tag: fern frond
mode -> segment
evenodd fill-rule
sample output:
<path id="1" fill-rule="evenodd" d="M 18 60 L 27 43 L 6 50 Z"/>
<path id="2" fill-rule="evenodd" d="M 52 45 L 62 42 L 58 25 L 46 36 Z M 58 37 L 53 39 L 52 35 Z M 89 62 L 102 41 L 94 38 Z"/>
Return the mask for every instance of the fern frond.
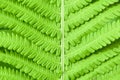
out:
<path id="1" fill-rule="evenodd" d="M 34 80 L 29 77 L 25 75 L 17 70 L 12 69 L 8 67 L 4 67 L 0 66 L 0 80 Z"/>
<path id="2" fill-rule="evenodd" d="M 68 66 L 67 71 L 67 77 L 72 78 L 76 78 L 84 75 L 88 73 L 89 72 L 93 71 L 93 70 L 101 65 L 107 61 L 117 56 L 118 56 L 120 51 L 116 51 L 120 49 L 119 42 L 120 44 L 120 39 L 116 41 L 107 47 L 103 49 L 98 51 L 99 52 L 96 52 L 92 55 L 88 57 L 87 58 L 75 63 L 75 64 L 70 65 L 72 66 Z"/>
<path id="3" fill-rule="evenodd" d="M 73 49 L 72 49 L 67 53 L 70 53 L 66 55 L 69 61 L 70 60 L 72 62 L 76 62 L 74 61 L 79 60 L 86 57 L 87 56 L 91 54 L 97 50 L 100 49 L 105 46 L 118 39 L 119 37 L 120 39 L 120 28 L 119 24 L 120 26 L 120 21 L 118 20 L 116 21 L 115 21 L 106 25 L 106 26 L 94 33 L 89 34 L 89 35 L 84 37 L 83 40 L 82 44 L 80 45 L 79 45 Z"/>
<path id="4" fill-rule="evenodd" d="M 90 5 L 90 6 L 87 7 L 82 10 L 81 10 L 78 12 L 70 16 L 69 16 L 67 21 L 65 21 L 65 25 L 67 25 L 64 27 L 69 27 L 65 29 L 71 29 L 75 28 L 75 27 L 80 25 L 84 23 L 92 18 L 97 15 L 108 7 L 112 4 L 113 4 L 119 1 L 120 0 L 108 0 L 110 1 L 106 0 L 101 0 L 97 2 L 95 2 L 95 3 Z M 66 30 L 64 31 L 68 31 L 70 30 Z"/>
<path id="5" fill-rule="evenodd" d="M 46 68 L 51 70 L 60 69 L 60 65 L 59 61 L 60 63 L 60 58 L 55 56 L 48 53 L 43 52 L 42 50 L 33 44 L 29 42 L 26 38 L 22 38 L 22 37 L 10 32 L 6 31 L 0 31 L 0 40 L 1 44 L 0 42 L 0 47 L 2 47 L 6 48 L 10 50 L 14 50 L 24 56 L 28 57 L 30 59 L 34 59 L 32 60 L 38 64 L 41 64 L 41 66 L 46 67 Z"/>
<path id="6" fill-rule="evenodd" d="M 119 55 L 115 57 L 105 63 L 104 63 L 95 69 L 94 70 L 94 71 L 87 74 L 83 76 L 76 80 L 82 80 L 80 79 L 84 80 L 88 80 L 93 79 L 97 76 L 99 75 L 103 75 L 110 72 L 111 71 L 117 66 L 120 66 L 120 55 Z"/>
<path id="7" fill-rule="evenodd" d="M 75 12 L 74 13 L 79 10 L 90 4 L 93 0 L 77 0 L 73 1 L 71 0 L 67 1 L 65 0 L 65 7 L 66 11 L 65 9 L 66 15 L 67 15 L 71 13 L 71 12 Z"/>
<path id="8" fill-rule="evenodd" d="M 11 30 L 16 32 L 24 36 L 25 37 L 26 37 L 31 41 L 37 45 L 39 47 L 43 49 L 47 52 L 49 51 L 51 53 L 55 53 L 56 55 L 60 55 L 60 48 L 59 44 L 61 44 L 56 40 L 52 39 L 43 35 L 34 29 L 27 25 L 23 23 L 18 21 L 12 17 L 8 16 L 10 15 L 5 15 L 4 13 L 0 13 L 0 21 L 1 19 L 0 26 L 2 28 L 7 28 L 11 29 Z"/>
<path id="9" fill-rule="evenodd" d="M 113 70 L 108 73 L 107 73 L 103 75 L 99 75 L 92 79 L 103 80 L 119 80 L 120 67 L 120 66 L 115 66 L 117 67 L 113 68 Z M 114 76 L 113 77 L 113 75 L 114 75 Z"/>
<path id="10" fill-rule="evenodd" d="M 60 8 L 61 4 L 61 0 L 51 0 L 47 0 L 47 3 L 49 1 L 50 5 L 54 5 L 56 7 Z"/>
<path id="11" fill-rule="evenodd" d="M 44 80 L 45 79 L 50 80 L 54 80 L 58 78 L 58 74 L 56 72 L 56 74 L 48 70 L 47 70 L 44 68 L 40 66 L 35 63 L 32 62 L 25 58 L 21 57 L 18 55 L 16 54 L 18 53 L 14 53 L 11 51 L 12 52 L 5 51 L 5 53 L 1 52 L 0 53 L 0 61 L 2 61 L 2 62 L 10 64 L 14 66 L 18 69 L 20 69 L 20 71 L 26 73 L 30 76 L 31 76 L 35 79 L 40 80 L 40 79 Z"/>
<path id="12" fill-rule="evenodd" d="M 8 1 L 1 0 L 0 3 L 1 3 L 0 7 L 2 10 L 3 11 L 8 12 L 15 16 L 20 20 L 25 22 L 34 28 L 40 31 L 40 32 L 50 36 L 51 37 L 58 37 L 56 38 L 60 39 L 60 31 L 58 26 L 60 25 L 58 25 L 53 22 L 49 20 L 45 19 L 42 17 L 29 10 L 25 8 L 20 5 L 10 2 L 7 0 Z"/>
<path id="13" fill-rule="evenodd" d="M 80 26 L 82 27 L 78 27 L 80 28 L 73 30 L 75 31 L 70 32 L 65 39 L 65 44 L 68 45 L 67 47 L 66 45 L 66 49 L 70 49 L 69 48 L 69 45 L 73 46 L 79 44 L 82 37 L 83 36 L 86 34 L 88 34 L 88 33 L 96 31 L 96 30 L 101 28 L 107 23 L 112 21 L 118 17 L 120 16 L 120 12 L 119 14 L 120 10 L 119 7 L 120 9 L 120 5 L 117 5 L 107 10 L 103 13 L 97 16 L 95 16 L 97 17 L 88 22 L 83 25 Z"/>
<path id="14" fill-rule="evenodd" d="M 48 4 L 47 4 L 42 0 L 34 0 L 36 1 L 32 0 L 13 0 L 16 1 L 19 3 L 20 3 L 30 9 L 37 13 L 37 14 L 41 14 L 41 15 L 46 17 L 52 20 L 56 20 L 58 23 L 60 20 L 60 15 L 59 11 L 60 13 L 60 9 Z"/>

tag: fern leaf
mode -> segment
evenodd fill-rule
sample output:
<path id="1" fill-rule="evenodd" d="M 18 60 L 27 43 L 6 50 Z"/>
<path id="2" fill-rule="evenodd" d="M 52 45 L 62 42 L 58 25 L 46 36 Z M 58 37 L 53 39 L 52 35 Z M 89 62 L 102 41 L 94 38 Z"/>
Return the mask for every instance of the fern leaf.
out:
<path id="1" fill-rule="evenodd" d="M 47 68 L 48 69 L 50 68 L 51 70 L 60 69 L 59 59 L 60 58 L 47 53 L 45 53 L 39 48 L 33 44 L 29 42 L 26 38 L 23 38 L 13 33 L 5 31 L 0 31 L 0 42 L 1 40 L 0 46 L 6 48 L 10 50 L 14 50 L 21 54 L 22 55 L 28 57 L 30 59 L 34 59 L 32 60 L 38 64 L 42 64 L 40 65 L 43 66 Z"/>
<path id="2" fill-rule="evenodd" d="M 84 80 L 88 80 L 93 78 L 94 80 L 95 76 L 99 75 L 103 75 L 107 73 L 108 73 L 113 70 L 114 67 L 119 66 L 120 66 L 120 55 L 118 56 L 117 56 L 113 58 L 105 63 L 104 63 L 92 72 L 90 72 L 90 73 L 86 75 L 81 77 L 82 78 L 76 79 L 78 80 L 82 80 L 80 79 Z"/>
<path id="3" fill-rule="evenodd" d="M 50 21 L 43 18 L 44 17 L 39 16 L 33 12 L 17 4 L 15 4 L 11 2 L 2 0 L 1 2 L 0 0 L 0 3 L 3 5 L 0 5 L 0 9 L 1 9 L 6 12 L 8 12 L 12 14 L 18 18 L 20 20 L 25 22 L 34 28 L 38 30 L 42 33 L 47 34 L 45 35 L 50 35 L 50 37 L 57 37 L 59 40 L 60 36 L 60 30 L 58 29 L 59 27 L 58 26 L 60 25 L 57 25 L 54 23 Z"/>
<path id="4" fill-rule="evenodd" d="M 79 45 L 80 46 L 74 47 L 76 48 L 68 52 L 70 54 L 67 54 L 68 60 L 72 61 L 73 62 L 77 61 L 75 60 L 79 60 L 83 58 L 84 58 L 97 50 L 100 49 L 108 44 L 112 44 L 110 43 L 114 41 L 119 38 L 120 38 L 119 31 L 120 33 L 120 28 L 119 24 L 120 26 L 120 22 L 119 19 L 116 23 L 116 21 L 112 22 L 112 25 L 111 23 L 107 25 L 105 26 L 107 27 L 101 28 L 103 29 L 97 31 L 96 33 L 92 33 L 85 37 L 83 37 L 87 40 L 83 41 L 83 44 Z"/>
<path id="5" fill-rule="evenodd" d="M 71 29 L 75 28 L 75 27 L 80 25 L 92 18 L 97 15 L 98 15 L 98 13 L 102 12 L 104 10 L 109 6 L 112 4 L 113 4 L 119 1 L 120 0 L 108 0 L 110 1 L 106 0 L 101 0 L 97 2 L 95 2 L 95 3 L 90 5 L 90 6 L 87 7 L 82 10 L 79 11 L 79 12 L 72 15 L 68 17 L 68 19 L 65 23 L 66 26 L 64 27 L 69 27 L 66 29 L 70 28 Z M 68 31 L 67 29 L 66 31 Z"/>
<path id="6" fill-rule="evenodd" d="M 5 53 L 1 52 L 0 53 L 0 61 L 4 61 L 2 62 L 10 64 L 14 66 L 18 69 L 20 69 L 20 71 L 26 73 L 30 76 L 31 76 L 35 79 L 39 79 L 37 80 L 41 79 L 45 80 L 43 79 L 48 79 L 52 80 L 53 78 L 53 80 L 58 78 L 58 74 L 52 73 L 54 72 L 49 71 L 42 67 L 41 67 L 35 63 L 34 63 L 30 61 L 25 58 L 21 57 L 19 55 L 18 56 L 16 52 L 16 54 L 12 52 L 5 51 Z"/>
<path id="7" fill-rule="evenodd" d="M 22 73 L 17 70 L 12 69 L 7 67 L 0 67 L 0 79 L 3 80 L 34 80 L 32 79 L 31 78 L 26 76 Z"/>
<path id="8" fill-rule="evenodd" d="M 119 11 L 120 5 L 117 5 L 107 10 L 103 13 L 99 15 L 95 18 L 88 22 L 83 25 L 80 26 L 82 27 L 78 27 L 80 28 L 73 30 L 75 31 L 70 32 L 65 39 L 65 44 L 68 45 L 67 47 L 66 45 L 66 49 L 70 49 L 69 48 L 69 45 L 73 46 L 79 44 L 81 40 L 82 36 L 84 36 L 84 35 L 89 33 L 92 32 L 96 31 L 96 30 L 101 28 L 107 23 L 112 21 L 118 17 L 120 16 L 120 12 L 119 14 L 120 9 Z"/>
<path id="9" fill-rule="evenodd" d="M 55 40 L 45 36 L 39 33 L 39 32 L 32 28 L 27 25 L 26 25 L 21 22 L 20 22 L 13 18 L 5 15 L 5 14 L 0 13 L 0 18 L 1 16 L 0 21 L 1 19 L 0 26 L 0 27 L 7 28 L 11 29 L 11 30 L 16 32 L 26 37 L 31 41 L 37 45 L 39 47 L 40 47 L 46 51 L 49 51 L 50 53 L 54 53 L 58 55 L 60 54 L 60 49 L 58 41 Z"/>
<path id="10" fill-rule="evenodd" d="M 66 14 L 70 13 L 69 14 L 72 12 L 74 12 L 74 13 L 79 10 L 83 8 L 92 2 L 92 0 L 75 0 L 74 2 L 71 0 L 68 1 L 64 0 L 66 1 L 65 4 Z"/>
<path id="11" fill-rule="evenodd" d="M 112 80 L 119 80 L 120 67 L 120 66 L 117 66 L 113 68 L 113 70 L 108 73 L 107 73 L 103 75 L 99 75 L 92 79 L 103 80 L 107 80 L 105 79 Z M 113 75 L 114 75 L 114 76 L 113 77 Z"/>
<path id="12" fill-rule="evenodd" d="M 59 7 L 61 6 L 61 0 L 47 0 L 50 1 L 51 6 L 52 5 L 56 5 L 54 6 Z"/>
<path id="13" fill-rule="evenodd" d="M 113 58 L 119 55 L 119 51 L 116 51 L 120 49 L 119 42 L 120 44 L 120 41 L 118 40 L 116 41 L 107 47 L 103 49 L 98 51 L 99 52 L 96 52 L 92 55 L 88 57 L 87 58 L 82 60 L 75 63 L 70 66 L 68 66 L 67 71 L 67 78 L 68 76 L 71 80 L 71 78 L 75 78 L 85 75 L 89 72 L 93 71 L 93 70 L 101 65 L 107 61 L 108 61 Z"/>
<path id="14" fill-rule="evenodd" d="M 58 23 L 60 21 L 60 17 L 59 13 L 59 11 L 60 13 L 59 8 L 57 8 L 51 5 L 45 4 L 45 2 L 41 0 L 35 0 L 37 1 L 31 0 L 17 0 L 17 2 L 20 3 L 25 6 L 37 13 L 42 15 L 43 16 L 44 16 L 52 20 L 56 20 Z M 15 0 L 15 1 L 16 1 L 16 0 Z"/>

